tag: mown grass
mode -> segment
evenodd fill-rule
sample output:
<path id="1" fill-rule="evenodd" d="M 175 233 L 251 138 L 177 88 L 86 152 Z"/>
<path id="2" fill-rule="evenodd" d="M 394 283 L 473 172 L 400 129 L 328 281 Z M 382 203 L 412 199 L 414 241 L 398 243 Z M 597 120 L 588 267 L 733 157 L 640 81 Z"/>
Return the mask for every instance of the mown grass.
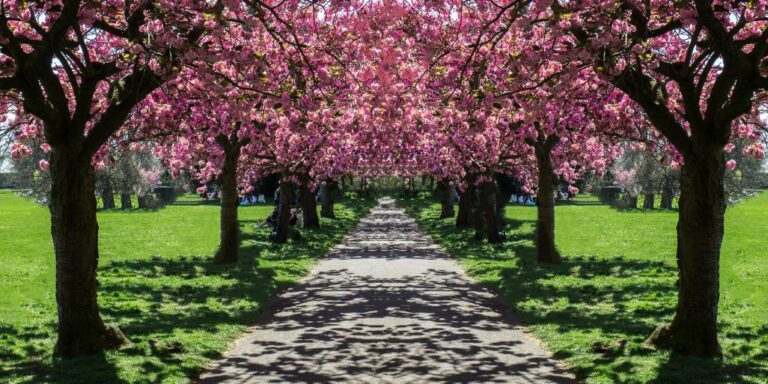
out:
<path id="1" fill-rule="evenodd" d="M 251 324 L 255 323 L 260 312 L 278 289 L 295 282 L 306 274 L 317 258 L 325 253 L 373 204 L 372 200 L 348 199 L 339 204 L 336 220 L 322 219 L 322 229 L 302 230 L 303 241 L 276 246 L 267 241 L 269 228 L 255 228 L 272 210 L 271 206 L 240 207 L 242 238 L 240 263 L 223 266 L 211 263 L 218 243 L 218 206 L 190 196 L 155 212 L 140 210 L 99 212 L 100 234 L 99 301 L 104 321 L 118 323 L 132 341 L 132 346 L 100 355 L 68 361 L 53 360 L 51 353 L 55 340 L 55 275 L 48 210 L 8 191 L 0 191 L 0 383 L 184 383 L 195 377 L 213 359 L 217 358 Z"/>
<path id="2" fill-rule="evenodd" d="M 541 266 L 536 263 L 533 242 L 536 212 L 535 207 L 511 206 L 506 209 L 508 242 L 495 246 L 472 240 L 471 231 L 453 229 L 453 219 L 439 220 L 439 203 L 426 197 L 401 200 L 411 215 L 451 254 L 457 258 L 475 279 L 505 296 L 514 315 L 545 343 L 553 354 L 564 361 L 579 377 L 589 383 L 768 383 L 768 252 L 768 192 L 728 208 L 726 215 L 726 231 L 721 264 L 720 339 L 725 354 L 723 359 L 707 360 L 678 356 L 665 351 L 650 351 L 641 344 L 656 324 L 671 321 L 676 301 L 675 232 L 677 212 L 658 210 L 635 210 L 619 211 L 600 205 L 591 198 L 556 207 L 557 242 L 565 262 L 557 266 Z"/>

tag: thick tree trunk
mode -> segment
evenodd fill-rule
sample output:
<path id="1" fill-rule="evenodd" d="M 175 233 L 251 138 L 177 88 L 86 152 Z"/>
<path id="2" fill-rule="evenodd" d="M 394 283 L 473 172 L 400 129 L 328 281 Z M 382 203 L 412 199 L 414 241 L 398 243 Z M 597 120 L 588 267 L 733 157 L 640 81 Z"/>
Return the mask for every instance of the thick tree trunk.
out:
<path id="1" fill-rule="evenodd" d="M 441 212 L 440 219 L 450 218 L 454 217 L 455 213 L 454 209 L 453 196 L 453 187 L 447 182 L 442 181 L 438 183 L 438 190 L 440 191 L 441 201 Z"/>
<path id="2" fill-rule="evenodd" d="M 306 183 L 302 183 L 300 190 L 300 196 L 303 220 L 303 228 L 320 228 L 320 222 L 317 210 L 317 203 L 314 195 Z"/>
<path id="3" fill-rule="evenodd" d="M 128 341 L 117 327 L 105 325 L 100 317 L 97 303 L 96 276 L 98 260 L 98 225 L 96 216 L 95 181 L 94 170 L 90 163 L 90 156 L 85 154 L 70 154 L 54 148 L 51 158 L 52 189 L 50 205 L 52 234 L 56 258 L 56 292 L 58 319 L 58 338 L 55 348 L 55 355 L 68 358 L 95 353 L 104 349 L 115 348 Z"/>
<path id="4" fill-rule="evenodd" d="M 107 182 L 104 188 L 101 192 L 101 196 L 103 204 L 103 209 L 114 209 L 115 207 L 114 191 L 111 185 L 111 183 Z"/>
<path id="5" fill-rule="evenodd" d="M 333 194 L 337 188 L 336 182 L 332 180 L 328 180 L 322 187 L 321 212 L 321 216 L 325 218 L 335 218 L 334 205 L 334 198 Z"/>
<path id="6" fill-rule="evenodd" d="M 557 250 L 555 239 L 555 210 L 554 187 L 554 172 L 550 154 L 551 150 L 551 146 L 540 146 L 536 148 L 536 153 L 539 175 L 538 180 L 537 203 L 536 245 L 537 259 L 539 263 L 558 264 L 562 262 L 561 256 Z"/>
<path id="7" fill-rule="evenodd" d="M 286 177 L 282 177 L 280 184 L 280 193 L 279 198 L 280 198 L 278 210 L 278 217 L 277 224 L 275 228 L 275 232 L 274 243 L 287 243 L 290 233 L 290 220 L 292 203 L 294 198 L 294 194 L 293 191 L 294 185 L 288 181 Z"/>
<path id="8" fill-rule="evenodd" d="M 653 193 L 647 193 L 644 195 L 644 199 L 643 208 L 646 209 L 653 209 L 655 205 L 655 194 Z"/>
<path id="9" fill-rule="evenodd" d="M 221 173 L 221 196 L 220 219 L 220 243 L 218 251 L 214 259 L 214 263 L 232 263 L 237 262 L 238 258 L 239 242 L 239 233 L 238 212 L 239 198 L 237 188 L 237 164 L 240 154 L 240 148 L 236 145 L 228 145 L 224 150 L 225 156 Z"/>
<path id="10" fill-rule="evenodd" d="M 717 336 L 717 321 L 719 297 L 719 267 L 720 251 L 724 230 L 725 195 L 723 180 L 725 172 L 725 160 L 722 146 L 695 149 L 685 157 L 685 163 L 682 170 L 679 210 L 677 260 L 679 272 L 679 288 L 676 314 L 671 324 L 656 330 L 648 341 L 660 347 L 669 347 L 679 353 L 704 357 L 714 357 L 722 355 Z"/>
<path id="11" fill-rule="evenodd" d="M 121 209 L 127 210 L 128 209 L 132 209 L 133 207 L 131 198 L 131 194 L 124 192 L 120 194 Z"/>
<path id="12" fill-rule="evenodd" d="M 456 228 L 471 228 L 471 218 L 472 212 L 475 202 L 474 187 L 467 187 L 464 191 L 460 191 L 459 196 L 459 206 L 458 213 L 456 219 Z"/>
<path id="13" fill-rule="evenodd" d="M 493 244 L 501 243 L 502 239 L 500 235 L 500 225 L 498 218 L 496 204 L 496 186 L 494 182 L 488 182 L 481 185 L 481 194 L 480 198 L 481 202 L 481 210 L 483 218 L 487 241 Z"/>

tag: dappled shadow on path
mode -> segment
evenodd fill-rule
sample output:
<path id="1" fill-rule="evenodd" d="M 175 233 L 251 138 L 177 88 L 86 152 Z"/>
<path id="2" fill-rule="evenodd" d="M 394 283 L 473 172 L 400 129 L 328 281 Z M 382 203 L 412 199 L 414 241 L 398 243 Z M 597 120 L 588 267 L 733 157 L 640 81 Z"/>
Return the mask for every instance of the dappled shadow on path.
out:
<path id="1" fill-rule="evenodd" d="M 471 231 L 452 228 L 452 220 L 438 220 L 439 210 L 421 200 L 404 201 L 423 228 L 433 235 L 448 252 L 461 258 L 466 264 L 471 275 L 476 276 L 486 287 L 504 294 L 515 317 L 532 328 L 544 339 L 555 357 L 567 360 L 570 370 L 582 379 L 589 377 L 616 383 L 657 383 L 661 384 L 688 383 L 756 383 L 755 378 L 768 377 L 765 364 L 768 341 L 768 326 L 734 323 L 734 315 L 720 317 L 720 339 L 726 355 L 724 359 L 702 359 L 680 356 L 664 351 L 654 351 L 643 347 L 642 343 L 658 323 L 671 321 L 675 310 L 677 273 L 672 260 L 667 261 L 616 256 L 610 257 L 564 254 L 562 265 L 542 265 L 537 262 L 533 240 L 535 222 L 507 219 L 508 242 L 496 245 L 473 241 Z"/>
<path id="2" fill-rule="evenodd" d="M 201 383 L 238 382 L 387 383 L 391 382 L 556 383 L 572 382 L 571 377 L 517 326 L 505 314 L 504 307 L 495 295 L 468 280 L 458 266 L 438 250 L 410 219 L 399 210 L 386 206 L 376 210 L 320 264 L 309 279 L 283 293 L 257 327 L 209 373 L 203 376 Z"/>

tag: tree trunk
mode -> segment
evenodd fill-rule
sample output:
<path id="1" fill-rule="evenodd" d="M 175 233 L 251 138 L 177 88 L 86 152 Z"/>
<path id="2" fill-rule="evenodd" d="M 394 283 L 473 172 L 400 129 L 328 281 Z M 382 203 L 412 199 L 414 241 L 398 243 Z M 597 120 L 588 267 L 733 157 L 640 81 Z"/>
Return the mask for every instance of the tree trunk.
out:
<path id="1" fill-rule="evenodd" d="M 120 194 L 121 209 L 125 210 L 130 209 L 132 209 L 133 205 L 132 207 L 131 193 L 128 193 L 124 192 Z"/>
<path id="2" fill-rule="evenodd" d="M 274 243 L 286 243 L 288 240 L 290 232 L 290 222 L 292 202 L 294 197 L 293 189 L 294 185 L 287 180 L 285 176 L 281 179 L 280 186 L 280 198 L 278 210 L 278 217 L 277 224 L 275 228 L 275 232 Z"/>
<path id="3" fill-rule="evenodd" d="M 453 188 L 448 182 L 442 181 L 438 183 L 438 190 L 440 191 L 441 201 L 441 212 L 440 219 L 450 218 L 454 217 L 455 213 L 454 209 L 453 196 Z"/>
<path id="4" fill-rule="evenodd" d="M 551 159 L 551 146 L 536 146 L 536 155 L 539 174 L 538 179 L 537 205 L 536 245 L 537 259 L 538 263 L 558 264 L 562 262 L 561 256 L 557 250 L 555 239 L 555 210 L 554 187 L 554 172 Z"/>
<path id="5" fill-rule="evenodd" d="M 221 196 L 220 219 L 220 243 L 218 251 L 214 259 L 214 263 L 232 263 L 237 262 L 238 258 L 239 242 L 239 233 L 238 212 L 239 198 L 237 188 L 237 165 L 240 155 L 240 149 L 238 145 L 233 145 L 227 144 L 223 151 L 225 155 L 221 173 Z"/>
<path id="6" fill-rule="evenodd" d="M 103 204 L 103 209 L 112 209 L 116 208 L 114 196 L 114 191 L 109 181 L 107 181 L 105 187 L 101 192 L 101 196 Z"/>
<path id="7" fill-rule="evenodd" d="M 498 218 L 496 204 L 496 187 L 495 182 L 486 182 L 481 187 L 481 209 L 488 242 L 492 244 L 497 244 L 502 242 L 500 234 L 500 223 L 498 222 Z"/>
<path id="8" fill-rule="evenodd" d="M 624 198 L 625 203 L 627 209 L 637 209 L 638 198 L 637 197 L 627 193 L 625 193 Z"/>
<path id="9" fill-rule="evenodd" d="M 653 209 L 655 205 L 655 194 L 653 193 L 646 193 L 644 196 L 644 201 L 643 208 L 646 209 Z"/>
<path id="10" fill-rule="evenodd" d="M 333 194 L 337 188 L 336 182 L 329 178 L 322 187 L 321 216 L 327 218 L 335 218 L 334 205 L 334 198 Z"/>
<path id="11" fill-rule="evenodd" d="M 54 352 L 57 356 L 68 358 L 95 353 L 105 349 L 117 347 L 128 341 L 118 327 L 105 325 L 100 317 L 97 302 L 96 275 L 98 260 L 98 225 L 96 216 L 95 181 L 94 170 L 90 162 L 90 156 L 85 154 L 70 154 L 54 148 L 51 157 L 52 188 L 50 205 L 51 217 L 51 227 L 56 259 L 56 293 L 58 320 L 58 338 Z"/>
<path id="12" fill-rule="evenodd" d="M 673 204 L 674 192 L 671 186 L 665 185 L 662 189 L 662 193 L 661 197 L 660 208 L 665 209 L 673 209 Z"/>
<path id="13" fill-rule="evenodd" d="M 496 189 L 496 208 L 497 220 L 501 229 L 505 226 L 505 211 L 506 205 L 509 199 L 509 195 L 503 192 L 502 187 L 501 189 L 501 185 L 497 180 Z"/>
<path id="14" fill-rule="evenodd" d="M 474 187 L 468 187 L 463 191 L 459 191 L 459 206 L 458 213 L 456 219 L 456 228 L 471 228 L 471 220 L 470 220 L 474 203 Z"/>
<path id="15" fill-rule="evenodd" d="M 151 196 L 148 194 L 144 194 L 146 195 L 139 195 L 138 198 L 138 208 L 143 209 L 147 209 L 151 208 L 150 204 L 151 200 Z"/>
<path id="16" fill-rule="evenodd" d="M 722 355 L 717 336 L 717 320 L 719 296 L 719 267 L 720 251 L 724 230 L 725 194 L 724 190 L 725 158 L 722 146 L 708 147 L 700 144 L 685 156 L 685 163 L 682 168 L 681 187 L 679 206 L 677 261 L 679 273 L 677 310 L 672 323 L 656 331 L 648 341 L 660 347 L 668 347 L 679 353 L 704 357 L 714 357 Z"/>
<path id="17" fill-rule="evenodd" d="M 307 184 L 303 182 L 300 188 L 300 196 L 302 211 L 304 228 L 320 228 L 320 222 L 317 210 L 317 203 L 314 195 Z"/>

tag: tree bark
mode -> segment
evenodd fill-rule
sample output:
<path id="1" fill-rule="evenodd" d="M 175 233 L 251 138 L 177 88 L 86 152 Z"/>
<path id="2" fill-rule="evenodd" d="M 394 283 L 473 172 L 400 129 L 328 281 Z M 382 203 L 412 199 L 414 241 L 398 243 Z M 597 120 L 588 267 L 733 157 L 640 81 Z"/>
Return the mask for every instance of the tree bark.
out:
<path id="1" fill-rule="evenodd" d="M 719 298 L 719 269 L 720 251 L 724 230 L 725 194 L 724 188 L 725 158 L 722 146 L 706 146 L 699 143 L 693 150 L 685 155 L 685 163 L 682 168 L 681 191 L 679 206 L 677 261 L 679 273 L 677 310 L 672 323 L 655 332 L 649 342 L 661 347 L 668 347 L 679 353 L 703 357 L 715 357 L 721 355 L 721 350 L 717 337 L 717 321 Z"/>
<path id="2" fill-rule="evenodd" d="M 233 144 L 224 136 L 225 145 L 221 145 L 224 152 L 224 159 L 221 174 L 221 196 L 220 219 L 220 243 L 218 251 L 214 258 L 214 263 L 232 263 L 237 262 L 238 258 L 239 242 L 239 233 L 238 212 L 239 198 L 237 188 L 237 165 L 240 155 L 240 146 L 237 144 Z"/>
<path id="3" fill-rule="evenodd" d="M 303 182 L 300 188 L 300 198 L 302 210 L 303 222 L 303 228 L 320 228 L 320 222 L 317 210 L 317 204 L 314 193 L 310 189 L 307 183 Z"/>
<path id="4" fill-rule="evenodd" d="M 146 195 L 139 195 L 138 198 L 138 208 L 143 209 L 147 209 L 151 208 L 151 203 L 150 205 L 151 200 L 151 196 L 148 194 L 144 194 Z"/>
<path id="5" fill-rule="evenodd" d="M 121 209 L 125 210 L 134 208 L 133 207 L 131 197 L 131 193 L 128 193 L 124 192 L 120 194 Z"/>
<path id="6" fill-rule="evenodd" d="M 115 207 L 114 190 L 111 185 L 112 182 L 106 181 L 105 186 L 101 192 L 101 196 L 103 204 L 103 209 L 114 209 Z"/>
<path id="7" fill-rule="evenodd" d="M 655 194 L 653 193 L 646 193 L 644 196 L 644 201 L 643 208 L 646 209 L 653 209 L 655 205 Z"/>
<path id="8" fill-rule="evenodd" d="M 502 242 L 502 239 L 500 235 L 500 225 L 498 218 L 496 204 L 496 186 L 495 182 L 486 182 L 480 186 L 481 190 L 481 210 L 483 218 L 487 241 L 492 244 L 497 244 Z"/>
<path id="9" fill-rule="evenodd" d="M 441 201 L 441 212 L 440 219 L 453 218 L 455 214 L 454 208 L 453 197 L 453 188 L 449 182 L 444 181 L 440 181 L 438 184 L 438 190 L 440 191 Z"/>
<path id="10" fill-rule="evenodd" d="M 294 196 L 293 190 L 294 185 L 288 181 L 286 176 L 283 176 L 280 183 L 280 192 L 279 196 L 280 198 L 278 210 L 278 217 L 277 224 L 275 228 L 275 233 L 274 242 L 282 244 L 287 242 L 290 234 L 290 220 L 292 203 Z"/>
<path id="11" fill-rule="evenodd" d="M 337 188 L 337 183 L 330 178 L 322 187 L 321 216 L 327 218 L 335 218 L 334 205 L 334 194 Z"/>
<path id="12" fill-rule="evenodd" d="M 119 347 L 128 340 L 117 327 L 105 325 L 99 314 L 97 301 L 96 276 L 98 261 L 98 225 L 96 215 L 95 176 L 89 155 L 83 153 L 71 154 L 55 148 L 51 155 L 52 188 L 50 205 L 52 234 L 56 259 L 56 291 L 58 322 L 58 338 L 54 352 L 57 356 L 68 358 L 95 353 L 104 349 Z"/>
<path id="13" fill-rule="evenodd" d="M 504 227 L 506 222 L 505 217 L 505 208 L 510 196 L 504 192 L 497 178 L 496 189 L 496 210 L 497 220 L 501 229 Z"/>
<path id="14" fill-rule="evenodd" d="M 637 205 L 638 199 L 637 197 L 627 193 L 625 193 L 624 198 L 625 203 L 627 209 L 637 209 Z"/>
<path id="15" fill-rule="evenodd" d="M 661 197 L 660 208 L 665 209 L 673 209 L 673 205 L 674 191 L 670 184 L 669 177 L 665 178 L 665 183 L 662 189 L 662 193 Z"/>
<path id="16" fill-rule="evenodd" d="M 470 220 L 474 204 L 475 197 L 474 192 L 474 187 L 468 187 L 463 191 L 459 191 L 459 206 L 458 213 L 456 219 L 456 228 L 471 228 L 471 220 Z"/>
<path id="17" fill-rule="evenodd" d="M 535 146 L 538 170 L 537 213 L 536 238 L 536 244 L 537 260 L 539 263 L 558 264 L 562 262 L 561 256 L 557 250 L 555 239 L 555 210 L 554 187 L 554 172 L 551 157 L 551 149 L 554 143 Z"/>

